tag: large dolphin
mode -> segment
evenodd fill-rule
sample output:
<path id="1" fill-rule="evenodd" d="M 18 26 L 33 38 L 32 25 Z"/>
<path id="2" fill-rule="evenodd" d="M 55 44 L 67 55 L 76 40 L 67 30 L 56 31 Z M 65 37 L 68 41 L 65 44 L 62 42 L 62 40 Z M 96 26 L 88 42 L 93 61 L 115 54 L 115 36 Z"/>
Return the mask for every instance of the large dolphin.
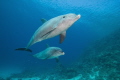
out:
<path id="1" fill-rule="evenodd" d="M 62 43 L 63 42 L 66 35 L 66 30 L 76 21 L 81 17 L 81 15 L 77 15 L 72 13 L 68 13 L 70 14 L 61 15 L 51 19 L 47 21 L 41 26 L 37 29 L 32 37 L 29 42 L 26 48 L 19 48 L 15 50 L 23 50 L 31 52 L 33 52 L 29 49 L 28 49 L 30 46 L 36 43 L 46 39 L 54 37 L 58 35 L 60 35 L 60 43 Z"/>
<path id="2" fill-rule="evenodd" d="M 49 47 L 44 50 L 38 53 L 33 55 L 35 57 L 39 59 L 51 59 L 56 58 L 57 63 L 59 61 L 58 58 L 60 56 L 65 54 L 62 50 L 61 48 L 57 47 Z"/>

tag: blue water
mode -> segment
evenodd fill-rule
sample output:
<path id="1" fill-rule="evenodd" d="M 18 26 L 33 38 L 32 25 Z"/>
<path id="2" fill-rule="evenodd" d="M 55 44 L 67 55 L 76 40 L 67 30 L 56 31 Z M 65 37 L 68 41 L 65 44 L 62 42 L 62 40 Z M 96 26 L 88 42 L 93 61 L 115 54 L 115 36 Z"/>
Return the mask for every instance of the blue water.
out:
<path id="1" fill-rule="evenodd" d="M 50 45 L 50 46 L 54 46 L 62 48 L 65 53 L 65 55 L 60 57 L 60 61 L 63 65 L 67 67 L 76 61 L 81 56 L 79 56 L 83 51 L 86 47 L 90 46 L 91 43 L 104 37 L 120 27 L 120 0 L 99 0 L 101 1 L 93 0 L 43 0 L 0 0 L 0 67 L 16 66 L 21 68 L 24 69 L 32 69 L 34 70 L 39 67 L 42 71 L 53 68 L 57 65 L 54 59 L 48 60 L 40 60 L 33 57 L 31 55 L 39 52 L 45 49 L 46 47 L 46 43 Z M 68 13 L 72 13 L 81 14 L 81 18 L 70 27 L 67 31 L 67 35 L 65 41 L 61 44 L 59 44 L 59 36 L 37 43 L 30 47 L 33 51 L 32 53 L 21 51 L 15 51 L 14 49 L 21 47 L 25 47 L 29 41 L 31 37 L 37 28 L 42 25 L 41 18 L 44 18 L 48 20 L 52 18 L 61 15 L 66 14 Z"/>

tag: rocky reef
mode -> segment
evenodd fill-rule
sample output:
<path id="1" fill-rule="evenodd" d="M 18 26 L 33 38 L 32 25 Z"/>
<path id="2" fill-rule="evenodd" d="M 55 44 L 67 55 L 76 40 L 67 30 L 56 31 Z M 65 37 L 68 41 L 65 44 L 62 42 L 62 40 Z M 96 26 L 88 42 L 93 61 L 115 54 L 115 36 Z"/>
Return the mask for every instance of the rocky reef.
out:
<path id="1" fill-rule="evenodd" d="M 120 74 L 119 76 L 120 72 L 120 29 L 116 31 L 100 40 L 95 42 L 95 43 L 86 50 L 85 51 L 83 54 L 82 53 L 79 60 L 76 64 L 76 68 L 80 73 L 82 75 L 81 80 L 120 80 Z"/>

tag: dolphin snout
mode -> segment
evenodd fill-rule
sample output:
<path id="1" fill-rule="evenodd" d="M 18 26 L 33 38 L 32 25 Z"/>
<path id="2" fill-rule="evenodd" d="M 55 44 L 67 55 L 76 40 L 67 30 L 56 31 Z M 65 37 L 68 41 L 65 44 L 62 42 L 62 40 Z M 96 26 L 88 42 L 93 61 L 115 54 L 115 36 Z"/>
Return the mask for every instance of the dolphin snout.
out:
<path id="1" fill-rule="evenodd" d="M 62 56 L 63 55 L 66 53 L 62 52 Z"/>
<path id="2" fill-rule="evenodd" d="M 82 15 L 78 14 L 77 17 L 80 18 L 81 16 Z"/>

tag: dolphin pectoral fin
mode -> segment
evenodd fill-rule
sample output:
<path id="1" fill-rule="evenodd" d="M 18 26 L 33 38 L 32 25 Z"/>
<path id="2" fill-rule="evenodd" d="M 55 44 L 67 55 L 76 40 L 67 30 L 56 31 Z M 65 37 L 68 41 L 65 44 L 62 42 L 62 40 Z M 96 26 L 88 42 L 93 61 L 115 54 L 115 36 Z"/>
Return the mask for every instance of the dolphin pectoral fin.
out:
<path id="1" fill-rule="evenodd" d="M 41 20 L 42 24 L 43 23 L 47 22 L 47 20 L 43 18 Z"/>
<path id="2" fill-rule="evenodd" d="M 66 36 L 66 31 L 64 31 L 64 32 L 60 34 L 60 42 L 61 44 L 64 40 Z"/>
<path id="3" fill-rule="evenodd" d="M 25 48 L 18 48 L 14 50 L 18 50 L 25 51 L 32 52 L 32 50 Z"/>
<path id="4" fill-rule="evenodd" d="M 59 62 L 59 58 L 57 56 L 56 60 L 57 64 Z"/>

